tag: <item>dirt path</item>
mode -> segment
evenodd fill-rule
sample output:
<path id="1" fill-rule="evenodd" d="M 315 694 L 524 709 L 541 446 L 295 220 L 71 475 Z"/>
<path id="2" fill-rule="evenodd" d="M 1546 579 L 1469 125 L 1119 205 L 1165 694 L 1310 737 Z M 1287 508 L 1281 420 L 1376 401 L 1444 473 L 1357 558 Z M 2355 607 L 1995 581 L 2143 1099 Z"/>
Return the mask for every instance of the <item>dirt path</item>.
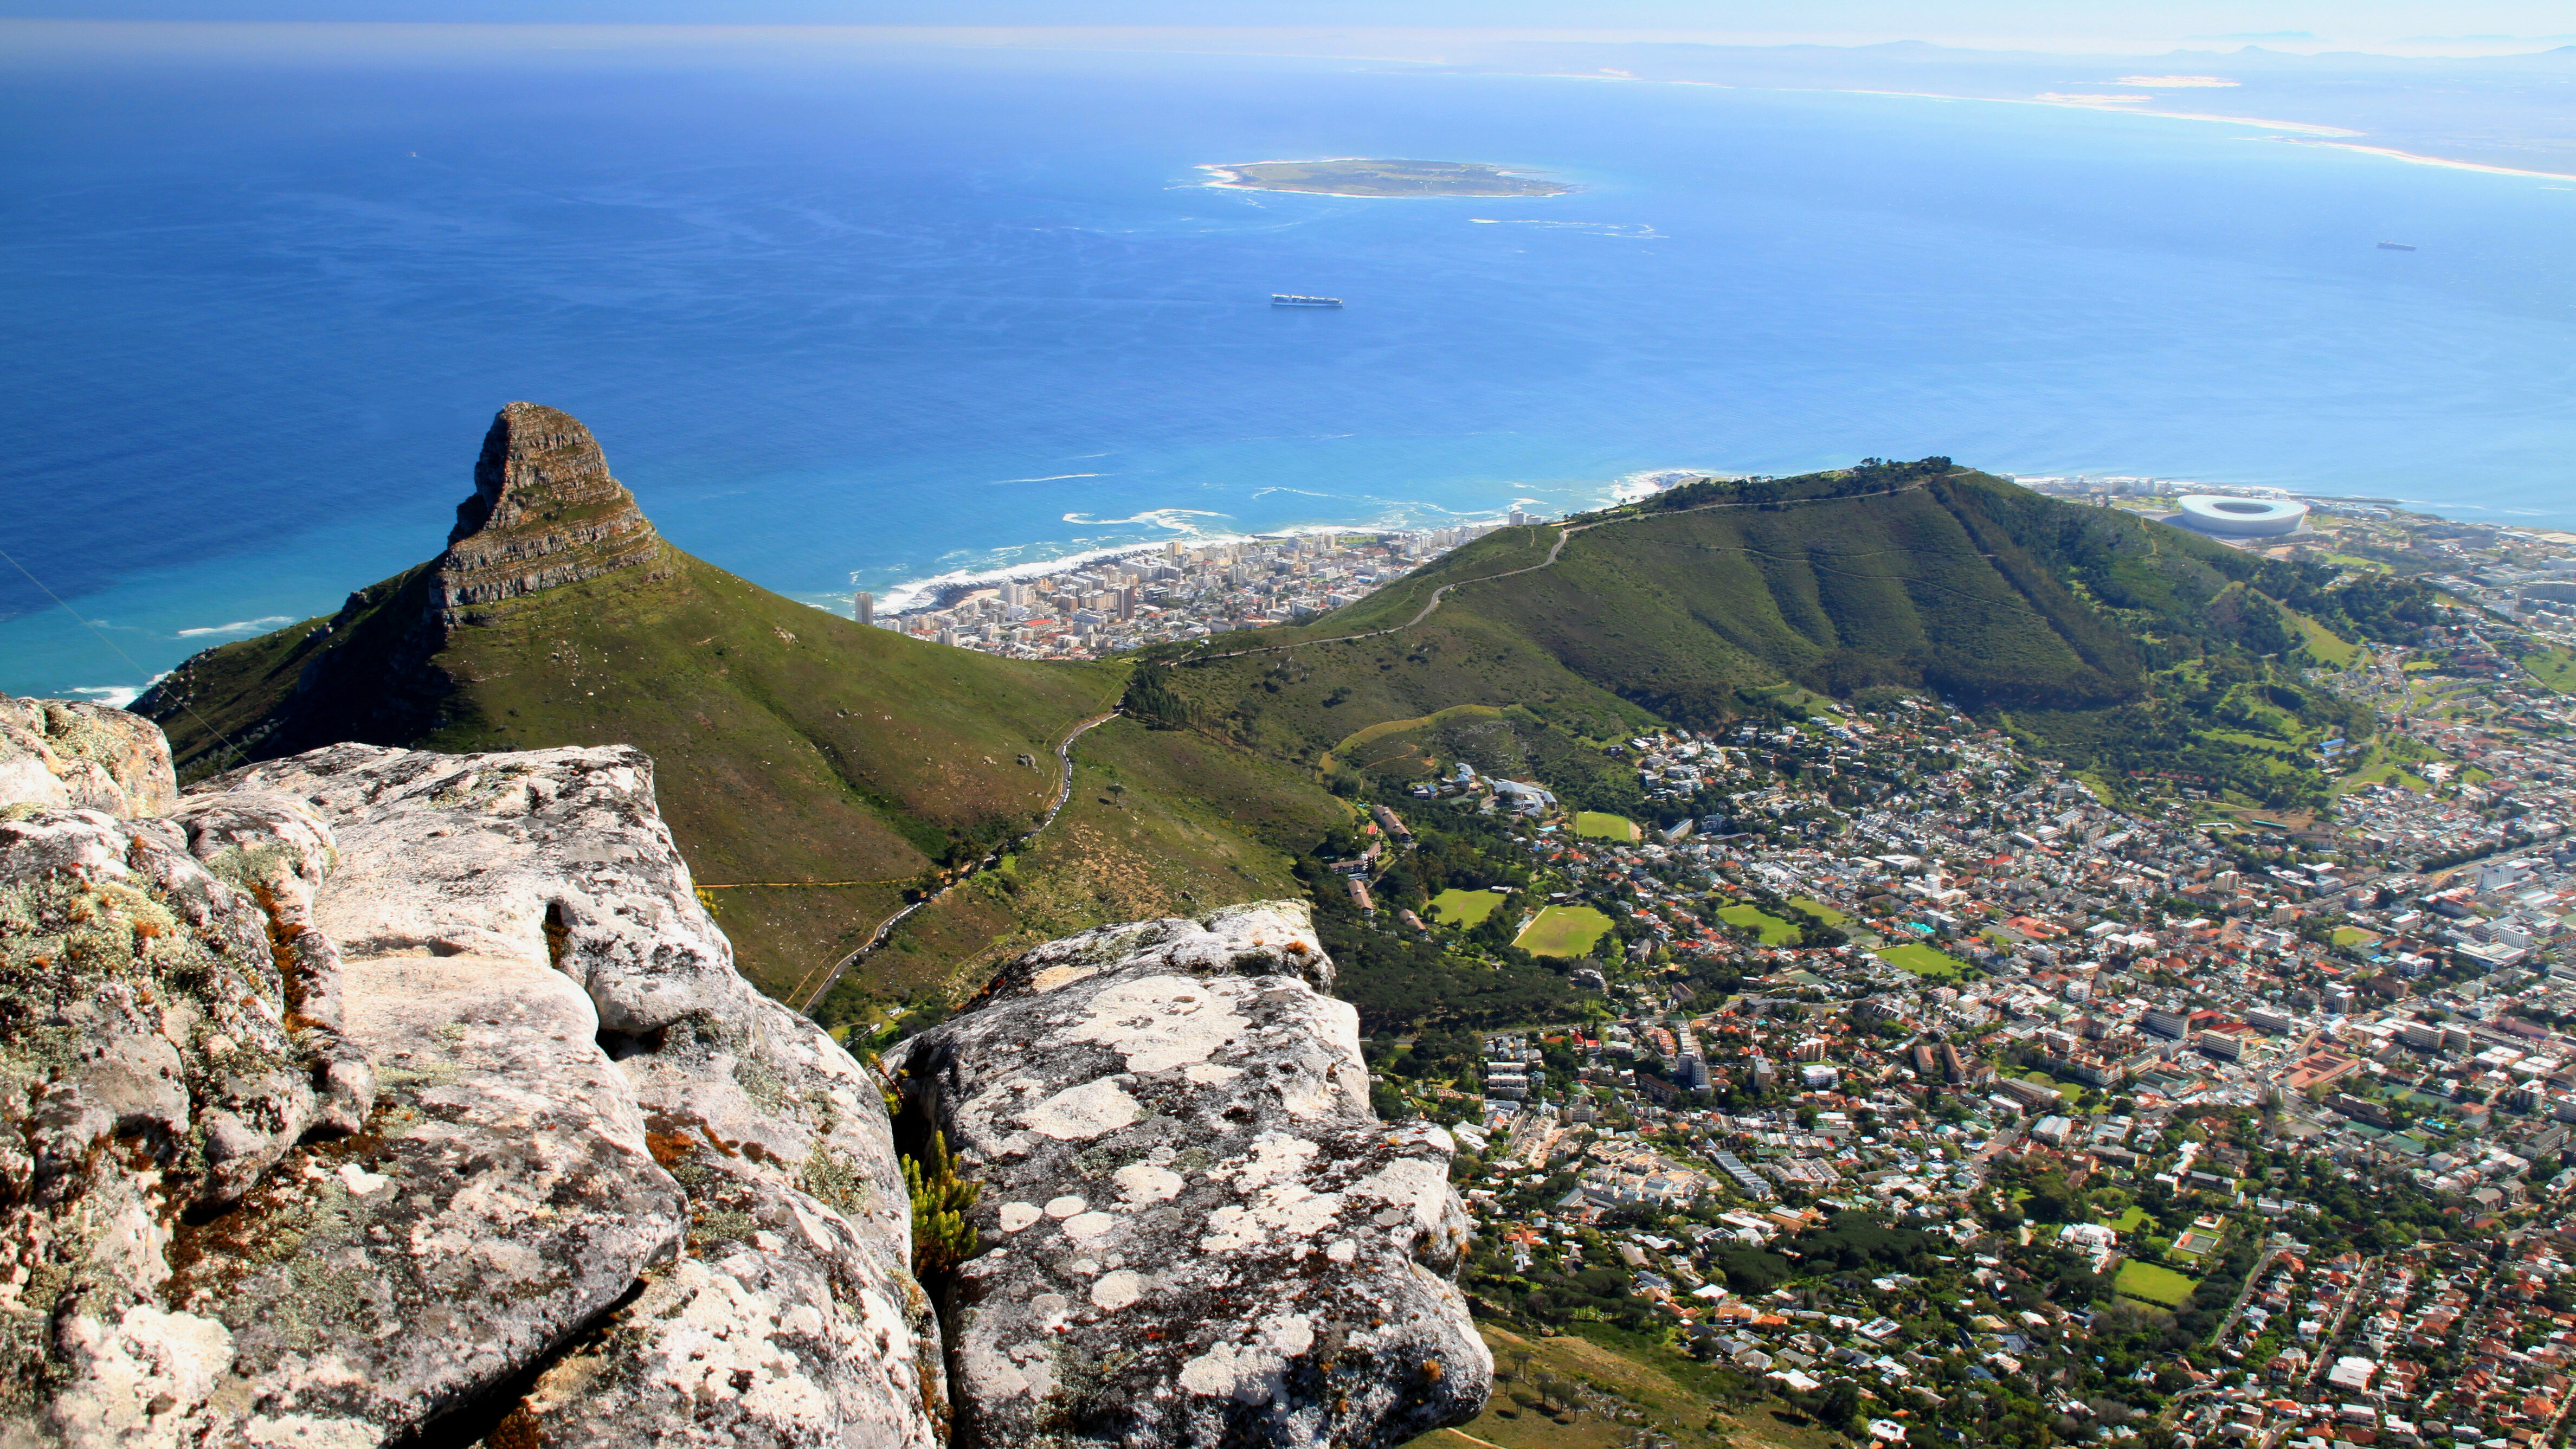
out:
<path id="1" fill-rule="evenodd" d="M 808 1013 L 852 966 L 882 947 L 894 929 L 913 914 L 933 904 L 976 875 L 997 866 L 1005 856 L 1019 850 L 1053 824 L 1070 797 L 1074 776 L 1073 745 L 1082 735 L 1118 717 L 1121 711 L 1115 709 L 1077 724 L 1056 748 L 1061 768 L 1057 791 L 1043 818 L 1032 828 L 995 850 L 918 901 L 910 902 L 881 922 L 864 943 L 834 963 L 814 989 L 795 1008 Z"/>

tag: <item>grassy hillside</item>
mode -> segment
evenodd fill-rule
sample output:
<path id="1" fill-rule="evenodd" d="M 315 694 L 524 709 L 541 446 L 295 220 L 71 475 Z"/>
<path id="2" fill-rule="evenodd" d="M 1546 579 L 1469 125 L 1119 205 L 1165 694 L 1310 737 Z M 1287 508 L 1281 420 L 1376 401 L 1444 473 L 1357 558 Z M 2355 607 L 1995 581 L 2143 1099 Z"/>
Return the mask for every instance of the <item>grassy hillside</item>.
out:
<path id="1" fill-rule="evenodd" d="M 1102 923 L 1197 913 L 1231 902 L 1303 896 L 1292 862 L 1327 832 L 1350 821 L 1351 811 L 1305 775 L 1194 734 L 1157 731 L 1121 719 L 1085 735 L 1077 749 L 1074 788 L 1055 825 L 1009 860 L 1004 870 L 984 873 L 904 923 L 870 962 L 867 974 L 817 1006 L 816 1015 L 829 1022 L 860 1019 L 890 999 L 955 1000 L 971 993 L 1002 960 L 1034 945 Z"/>
<path id="2" fill-rule="evenodd" d="M 1124 678 L 1121 667 L 1019 664 L 905 639 L 789 601 L 673 549 L 666 578 L 625 570 L 503 604 L 430 649 L 420 648 L 417 570 L 360 593 L 335 621 L 315 620 L 197 657 L 169 685 L 154 709 L 189 774 L 226 766 L 236 750 L 267 757 L 343 738 L 459 751 L 602 743 L 630 743 L 653 755 L 664 815 L 754 979 L 774 991 L 858 943 L 911 887 L 1033 821 L 1053 796 L 1056 743 L 1079 721 L 1113 706 Z"/>
<path id="3" fill-rule="evenodd" d="M 1849 1442 L 1732 1368 L 1702 1364 L 1646 1336 L 1595 1323 L 1574 1324 L 1565 1334 L 1515 1333 L 1496 1322 L 1480 1319 L 1478 1329 L 1496 1359 L 1496 1392 L 1480 1416 L 1461 1428 L 1437 1430 L 1405 1442 L 1404 1449 L 1630 1449 L 1643 1442 L 1689 1449 L 1831 1449 Z"/>
<path id="4" fill-rule="evenodd" d="M 2375 581 L 2334 588 L 2332 567 L 2274 562 L 2114 510 L 2073 506 L 1934 459 L 1779 480 L 1698 484 L 1574 521 L 1551 565 L 1555 528 L 1504 529 L 1370 599 L 1301 627 L 1152 652 L 1128 694 L 1131 709 L 1176 720 L 1285 761 L 1401 777 L 1495 745 L 1586 807 L 1622 811 L 1620 776 L 1581 748 L 1657 719 L 1699 726 L 1883 685 L 1933 691 L 2020 730 L 2050 752 L 2105 771 L 2186 767 L 2264 803 L 2293 805 L 2322 791 L 2304 751 L 2312 737 L 2367 726 L 2322 693 L 2299 690 L 2288 665 L 2303 657 L 2337 658 L 2348 639 L 2403 630 L 2420 603 Z M 1441 590 L 1438 609 L 1411 623 Z"/>

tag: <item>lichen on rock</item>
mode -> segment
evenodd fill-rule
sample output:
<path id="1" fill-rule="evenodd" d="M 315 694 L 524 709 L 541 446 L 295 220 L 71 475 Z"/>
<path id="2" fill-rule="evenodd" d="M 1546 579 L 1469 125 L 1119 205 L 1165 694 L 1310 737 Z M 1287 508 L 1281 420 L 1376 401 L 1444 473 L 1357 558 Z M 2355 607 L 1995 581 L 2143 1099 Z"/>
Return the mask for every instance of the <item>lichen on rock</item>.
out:
<path id="1" fill-rule="evenodd" d="M 284 982 L 270 945 L 267 914 L 248 893 L 218 879 L 186 852 L 180 831 L 164 822 L 122 821 L 95 810 L 31 810 L 0 822 L 0 1256 L 0 1416 L 33 1415 L 39 1403 L 84 1381 L 84 1362 L 114 1363 L 122 1349 L 169 1326 L 134 1309 L 162 1310 L 172 1226 L 184 1211 L 216 1211 L 241 1200 L 316 1121 L 315 1062 L 289 1024 Z"/>
<path id="2" fill-rule="evenodd" d="M 624 746 L 453 756 L 349 744 L 233 772 L 204 788 L 301 798 L 332 821 L 342 861 L 313 907 L 316 921 L 346 950 L 386 961 L 467 953 L 519 963 L 586 998 L 578 1044 L 607 1071 L 643 1127 L 639 1141 L 681 1190 L 666 1219 L 683 1257 L 640 1270 L 630 1298 L 547 1369 L 522 1409 L 527 1425 L 557 1449 L 686 1431 L 692 1442 L 928 1444 L 940 1398 L 936 1323 L 909 1272 L 908 1222 L 887 1113 L 874 1081 L 813 1022 L 760 995 L 734 970 L 730 945 L 697 901 L 691 877 L 654 804 L 651 760 Z"/>
<path id="3" fill-rule="evenodd" d="M 85 703 L 0 696 L 0 807 L 20 805 L 95 809 L 119 817 L 165 814 L 175 802 L 176 790 L 168 741 L 150 721 L 125 711 Z"/>
<path id="4" fill-rule="evenodd" d="M 1008 966 L 974 1008 L 890 1055 L 924 1131 L 941 1129 L 984 1189 L 976 1213 L 985 1251 L 960 1267 L 945 1297 L 960 1443 L 1380 1445 L 1474 1416 L 1490 1388 L 1491 1364 L 1452 1280 L 1470 1228 L 1446 1177 L 1452 1143 L 1437 1126 L 1381 1124 L 1370 1110 L 1353 1008 L 1316 991 L 1332 972 L 1300 904 L 1276 903 L 1100 930 L 1042 947 Z"/>
<path id="5" fill-rule="evenodd" d="M 908 1270 L 908 1225 L 885 1106 L 875 1080 L 811 1022 L 759 996 L 738 974 L 654 805 L 650 761 L 620 747 L 464 757 L 344 745 L 203 782 L 161 820 L 20 800 L 0 823 L 0 1355 L 0 1443 L 363 1446 L 448 1433 L 498 1416 L 555 1448 L 655 1441 L 928 1449 L 943 1411 L 936 1324 Z M 43 767 L 50 737 L 5 739 Z"/>

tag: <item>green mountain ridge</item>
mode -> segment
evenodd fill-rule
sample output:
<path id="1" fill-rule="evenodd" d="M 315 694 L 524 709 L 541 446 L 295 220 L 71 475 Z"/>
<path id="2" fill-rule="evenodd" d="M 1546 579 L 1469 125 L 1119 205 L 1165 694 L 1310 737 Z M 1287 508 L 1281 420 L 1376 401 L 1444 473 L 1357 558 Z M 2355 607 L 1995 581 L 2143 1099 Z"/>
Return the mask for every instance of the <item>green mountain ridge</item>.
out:
<path id="1" fill-rule="evenodd" d="M 1117 705 L 1130 666 L 1124 662 L 1042 664 L 999 659 L 871 628 L 764 590 L 660 539 L 579 422 L 552 409 L 514 402 L 496 418 L 445 553 L 352 594 L 340 612 L 193 656 L 134 706 L 164 726 L 184 778 L 343 741 L 465 752 L 629 743 L 653 757 L 661 812 L 746 974 L 766 992 L 836 1021 L 855 1021 L 900 1000 L 957 1000 L 982 983 L 970 977 L 1011 949 L 1100 924 L 1299 893 L 1291 859 L 1350 814 L 1310 776 L 1215 741 L 1114 721 L 1081 737 L 1071 795 L 1058 819 L 1002 870 L 963 880 L 972 863 L 1033 828 L 1057 795 L 1060 743 Z M 820 1001 L 832 968 L 912 900 L 933 899 Z"/>
<path id="2" fill-rule="evenodd" d="M 2258 723 L 2265 711 L 2367 734 L 2370 722 L 2295 679 L 2300 636 L 2275 599 L 2296 598 L 2309 617 L 2362 638 L 2410 629 L 2425 600 L 2383 600 L 2384 582 L 2333 585 L 2336 569 L 2264 558 L 2116 510 L 2071 506 L 1937 458 L 1780 480 L 1696 484 L 1562 525 L 1507 529 L 1460 550 L 1379 594 L 1300 628 L 1149 651 L 1128 695 L 1132 711 L 1220 735 L 1259 752 L 1321 767 L 1341 743 L 1374 735 L 1371 767 L 1388 769 L 1407 737 L 1384 726 L 1470 705 L 1494 706 L 1570 738 L 1606 740 L 1653 720 L 1706 727 L 1812 695 L 1841 697 L 1878 687 L 1934 693 L 2015 728 L 2074 763 L 2110 773 L 2188 765 L 2263 804 L 2310 804 L 2323 790 L 2313 766 L 2278 749 L 2214 744 L 2213 728 Z M 1437 751 L 1416 749 L 1406 767 L 1418 772 Z"/>

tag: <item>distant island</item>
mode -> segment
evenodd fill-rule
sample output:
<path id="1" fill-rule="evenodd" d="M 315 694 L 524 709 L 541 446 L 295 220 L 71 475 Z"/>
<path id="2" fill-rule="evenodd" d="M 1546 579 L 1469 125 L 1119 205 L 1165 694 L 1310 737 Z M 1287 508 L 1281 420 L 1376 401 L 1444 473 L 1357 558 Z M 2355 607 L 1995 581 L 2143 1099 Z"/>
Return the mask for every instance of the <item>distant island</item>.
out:
<path id="1" fill-rule="evenodd" d="M 1500 197 L 1561 195 L 1575 190 L 1573 186 L 1512 173 L 1490 164 L 1390 159 L 1343 158 L 1335 159 L 1244 163 L 1199 166 L 1214 178 L 1210 184 L 1224 188 L 1367 197 Z"/>

